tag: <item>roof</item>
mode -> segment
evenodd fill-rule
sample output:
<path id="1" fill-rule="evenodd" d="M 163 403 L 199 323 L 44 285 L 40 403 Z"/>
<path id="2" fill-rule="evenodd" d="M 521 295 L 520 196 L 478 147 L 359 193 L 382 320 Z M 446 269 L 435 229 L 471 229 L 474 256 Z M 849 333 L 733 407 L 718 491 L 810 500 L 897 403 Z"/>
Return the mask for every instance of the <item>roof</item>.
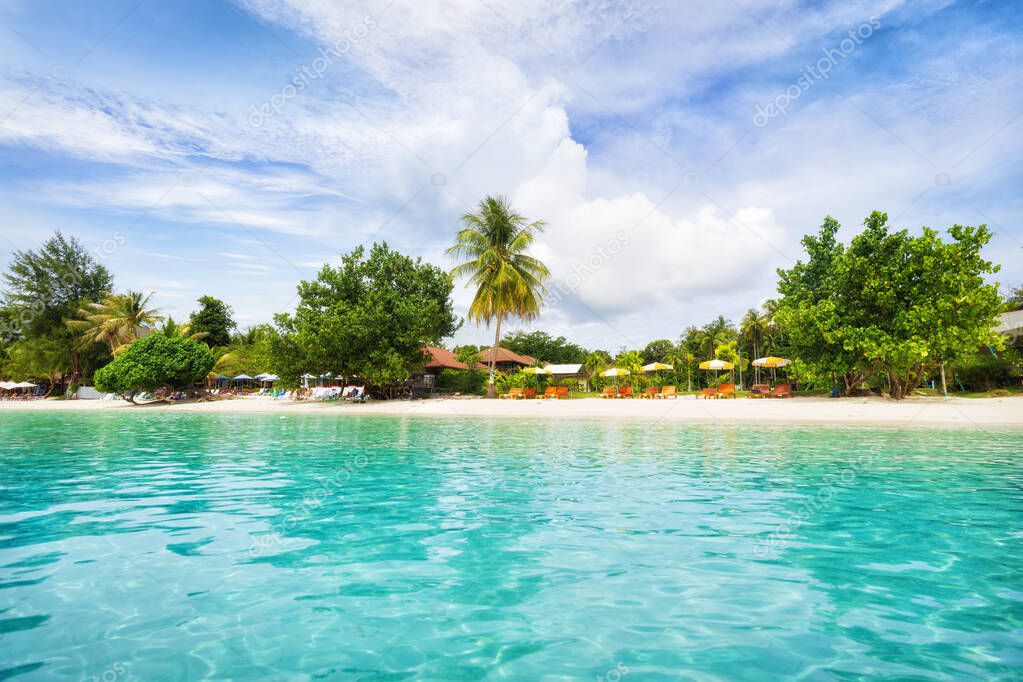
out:
<path id="1" fill-rule="evenodd" d="M 434 368 L 457 369 L 465 370 L 470 369 L 467 365 L 459 361 L 452 352 L 446 349 L 437 347 L 425 346 L 424 353 L 430 356 L 425 368 Z M 482 368 L 482 365 L 477 364 L 477 369 Z"/>
<path id="2" fill-rule="evenodd" d="M 576 375 L 582 373 L 582 364 L 549 364 L 545 367 L 554 375 Z"/>
<path id="3" fill-rule="evenodd" d="M 537 363 L 536 359 L 529 356 L 519 354 L 502 347 L 498 347 L 496 362 L 501 363 L 513 363 L 525 366 L 535 365 Z M 493 347 L 484 349 L 480 349 L 479 353 L 484 363 L 489 363 L 493 351 Z"/>
<path id="4" fill-rule="evenodd" d="M 1014 337 L 1023 335 L 1023 310 L 1014 311 L 1005 313 L 999 316 L 999 322 L 995 328 L 995 331 L 1011 337 Z"/>

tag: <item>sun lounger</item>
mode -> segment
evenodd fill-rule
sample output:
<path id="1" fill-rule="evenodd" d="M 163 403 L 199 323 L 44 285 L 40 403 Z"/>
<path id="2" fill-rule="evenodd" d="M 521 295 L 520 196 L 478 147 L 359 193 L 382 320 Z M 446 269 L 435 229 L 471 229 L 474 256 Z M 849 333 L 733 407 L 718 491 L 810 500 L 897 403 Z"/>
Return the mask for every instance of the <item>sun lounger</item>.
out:
<path id="1" fill-rule="evenodd" d="M 618 398 L 633 398 L 633 388 L 630 386 L 624 386 L 619 389 Z"/>
<path id="2" fill-rule="evenodd" d="M 705 399 L 717 398 L 718 390 L 715 388 L 704 388 L 699 396 Z"/>
<path id="3" fill-rule="evenodd" d="M 660 398 L 677 398 L 676 388 L 673 384 L 669 386 L 663 386 L 661 392 L 655 397 Z"/>
<path id="4" fill-rule="evenodd" d="M 500 395 L 500 399 L 514 399 L 521 398 L 524 390 L 522 387 L 514 387 L 510 388 L 508 392 Z"/>
<path id="5" fill-rule="evenodd" d="M 728 398 L 726 397 L 736 398 L 735 388 L 735 384 L 720 384 L 718 391 L 718 396 L 716 397 L 723 398 Z"/>
<path id="6" fill-rule="evenodd" d="M 601 397 L 606 398 L 615 398 L 617 395 L 616 388 L 613 386 L 606 386 Z"/>
<path id="7" fill-rule="evenodd" d="M 777 384 L 771 391 L 770 396 L 776 398 L 792 398 L 791 384 L 785 383 L 787 384 Z"/>
<path id="8" fill-rule="evenodd" d="M 557 399 L 569 399 L 569 387 L 557 387 L 557 391 L 556 396 Z"/>
<path id="9" fill-rule="evenodd" d="M 544 399 L 551 399 L 556 398 L 558 388 L 554 386 L 550 386 L 545 389 L 544 395 L 540 396 Z"/>
<path id="10" fill-rule="evenodd" d="M 531 399 L 536 397 L 536 388 L 528 387 L 524 389 L 521 397 L 524 399 Z"/>
<path id="11" fill-rule="evenodd" d="M 754 384 L 751 389 L 750 398 L 764 398 L 769 396 L 770 390 L 770 386 L 767 384 Z"/>
<path id="12" fill-rule="evenodd" d="M 653 398 L 657 397 L 658 393 L 657 387 L 648 387 L 644 392 L 641 397 L 646 398 Z"/>

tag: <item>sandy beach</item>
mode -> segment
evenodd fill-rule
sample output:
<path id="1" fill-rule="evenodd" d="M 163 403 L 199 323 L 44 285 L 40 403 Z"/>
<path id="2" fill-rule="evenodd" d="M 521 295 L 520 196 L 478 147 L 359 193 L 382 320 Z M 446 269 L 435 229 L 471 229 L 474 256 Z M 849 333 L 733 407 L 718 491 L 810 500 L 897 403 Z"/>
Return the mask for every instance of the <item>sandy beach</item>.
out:
<path id="1" fill-rule="evenodd" d="M 343 416 L 366 414 L 421 416 L 537 418 L 613 420 L 617 419 L 707 423 L 836 424 L 888 425 L 901 427 L 932 426 L 973 428 L 1001 427 L 1023 427 L 1023 397 L 965 399 L 961 398 L 912 398 L 898 402 L 876 398 L 796 398 L 784 400 L 702 400 L 681 398 L 674 400 L 608 400 L 598 399 L 509 401 L 471 398 L 436 398 L 427 400 L 372 402 L 358 404 L 279 400 L 251 397 L 196 403 L 131 405 L 124 401 L 92 400 L 64 401 L 53 400 L 0 402 L 0 412 L 41 411 L 143 411 L 235 413 L 317 414 Z"/>

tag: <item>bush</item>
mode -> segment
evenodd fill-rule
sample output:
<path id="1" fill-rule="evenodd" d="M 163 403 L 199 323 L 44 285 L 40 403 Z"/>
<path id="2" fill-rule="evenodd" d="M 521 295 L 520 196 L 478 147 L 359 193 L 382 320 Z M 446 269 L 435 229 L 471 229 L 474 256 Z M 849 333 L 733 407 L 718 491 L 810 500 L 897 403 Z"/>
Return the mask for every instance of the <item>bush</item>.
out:
<path id="1" fill-rule="evenodd" d="M 476 370 L 458 370 L 444 369 L 438 376 L 436 384 L 437 388 L 446 391 L 470 394 L 485 393 L 487 378 L 487 372 Z"/>
<path id="2" fill-rule="evenodd" d="M 186 389 L 205 379 L 215 363 L 214 356 L 204 344 L 188 338 L 168 337 L 162 334 L 153 334 L 145 338 L 137 340 L 116 356 L 113 361 L 95 373 L 95 386 L 99 391 L 118 393 L 131 403 L 138 392 L 151 391 L 165 387 L 176 390 Z"/>

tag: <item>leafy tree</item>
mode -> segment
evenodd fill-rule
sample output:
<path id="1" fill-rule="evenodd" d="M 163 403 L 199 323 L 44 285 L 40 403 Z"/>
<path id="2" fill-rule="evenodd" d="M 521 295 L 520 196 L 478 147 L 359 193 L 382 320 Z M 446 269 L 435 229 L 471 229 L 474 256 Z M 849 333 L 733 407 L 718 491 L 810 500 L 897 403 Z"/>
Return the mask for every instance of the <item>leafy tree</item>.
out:
<path id="1" fill-rule="evenodd" d="M 469 319 L 477 323 L 496 321 L 494 350 L 489 359 L 490 367 L 487 397 L 496 397 L 495 375 L 496 349 L 500 341 L 502 320 L 512 315 L 526 321 L 533 319 L 540 313 L 545 280 L 551 276 L 548 268 L 540 261 L 525 253 L 544 226 L 544 221 L 528 222 L 526 218 L 514 211 L 504 198 L 488 196 L 481 201 L 477 212 L 462 215 L 464 228 L 458 232 L 455 245 L 446 252 L 461 261 L 451 272 L 453 277 L 467 277 L 469 285 L 477 288 L 468 312 Z"/>
<path id="2" fill-rule="evenodd" d="M 471 368 L 475 368 L 477 364 L 481 362 L 483 358 L 478 347 L 474 345 L 465 345 L 455 348 L 454 353 L 456 359 Z"/>
<path id="3" fill-rule="evenodd" d="M 86 349 L 95 344 L 104 344 L 115 354 L 139 337 L 144 329 L 151 328 L 161 319 L 158 308 L 147 308 L 152 294 L 145 295 L 140 292 L 129 291 L 123 294 L 105 293 L 100 301 L 85 304 L 76 314 L 76 318 L 67 322 L 68 327 L 78 335 L 79 348 Z"/>
<path id="4" fill-rule="evenodd" d="M 927 371 L 943 370 L 946 363 L 985 345 L 1001 347 L 1001 338 L 991 330 L 1002 304 L 995 285 L 986 284 L 985 277 L 998 271 L 998 267 L 982 258 L 980 252 L 992 236 L 986 227 L 953 226 L 947 231 L 952 241 L 943 243 L 935 230 L 924 227 L 920 236 L 912 236 L 905 230 L 890 232 L 885 213 L 874 211 L 865 221 L 865 229 L 844 248 L 833 238 L 839 226 L 833 219 L 827 219 L 819 237 L 804 239 L 810 259 L 780 273 L 779 291 L 783 294 L 777 314 L 801 360 L 845 373 L 847 391 L 869 372 L 881 372 L 896 400 L 904 397 L 922 382 Z"/>
<path id="5" fill-rule="evenodd" d="M 453 286 L 449 277 L 440 269 L 392 250 L 385 244 L 374 244 L 367 259 L 361 246 L 343 257 L 339 268 L 324 266 L 314 281 L 302 281 L 298 287 L 300 301 L 294 315 L 280 314 L 275 317 L 276 330 L 270 337 L 273 369 L 283 380 L 297 384 L 298 378 L 304 371 L 319 374 L 330 372 L 348 377 L 357 377 L 377 386 L 389 386 L 404 382 L 425 363 L 423 345 L 435 345 L 458 329 L 458 322 L 452 311 L 451 294 Z"/>
<path id="6" fill-rule="evenodd" d="M 569 342 L 564 336 L 552 337 L 549 333 L 542 331 L 525 332 L 520 330 L 504 336 L 501 342 L 501 346 L 518 353 L 533 357 L 544 362 L 559 364 L 581 364 L 587 356 L 587 351 L 579 345 Z"/>
<path id="7" fill-rule="evenodd" d="M 164 387 L 177 390 L 187 389 L 204 380 L 214 365 L 214 357 L 205 345 L 195 340 L 168 336 L 157 333 L 133 342 L 114 358 L 112 362 L 96 372 L 95 383 L 98 390 L 120 394 L 125 400 L 134 403 L 134 396 L 141 392 L 152 391 Z"/>
<path id="8" fill-rule="evenodd" d="M 1023 309 L 1023 287 L 1016 287 L 1011 289 L 1005 299 L 1005 311 L 1009 312 Z"/>
<path id="9" fill-rule="evenodd" d="M 2 369 L 3 374 L 24 380 L 48 381 L 51 392 L 54 385 L 60 382 L 70 370 L 71 363 L 70 350 L 64 339 L 45 336 L 33 336 L 17 340 L 8 347 Z"/>
<path id="10" fill-rule="evenodd" d="M 599 373 L 607 369 L 611 362 L 611 358 L 608 352 L 601 350 L 596 350 L 589 353 L 582 363 L 584 370 L 589 378 L 589 381 L 599 385 Z"/>
<path id="11" fill-rule="evenodd" d="M 227 346 L 231 340 L 231 332 L 238 327 L 232 317 L 234 311 L 227 303 L 208 295 L 199 298 L 200 309 L 190 315 L 190 324 L 194 333 L 204 333 L 203 341 L 210 347 L 221 346 Z"/>
<path id="12" fill-rule="evenodd" d="M 667 362 L 666 358 L 675 350 L 675 345 L 669 339 L 659 339 L 661 340 L 650 341 L 641 353 L 644 364 L 648 364 L 654 362 Z"/>
<path id="13" fill-rule="evenodd" d="M 159 329 L 159 333 L 169 337 L 188 338 L 199 341 L 203 341 L 208 334 L 205 332 L 194 332 L 190 323 L 177 323 L 169 314 Z"/>
<path id="14" fill-rule="evenodd" d="M 98 263 L 77 240 L 58 231 L 37 250 L 15 251 L 9 269 L 3 276 L 5 291 L 3 306 L 6 311 L 9 326 L 4 336 L 12 339 L 44 336 L 66 347 L 70 363 L 70 384 L 75 385 L 81 380 L 83 353 L 74 346 L 74 335 L 65 324 L 83 304 L 99 301 L 103 293 L 112 289 L 112 277 L 105 267 Z"/>

